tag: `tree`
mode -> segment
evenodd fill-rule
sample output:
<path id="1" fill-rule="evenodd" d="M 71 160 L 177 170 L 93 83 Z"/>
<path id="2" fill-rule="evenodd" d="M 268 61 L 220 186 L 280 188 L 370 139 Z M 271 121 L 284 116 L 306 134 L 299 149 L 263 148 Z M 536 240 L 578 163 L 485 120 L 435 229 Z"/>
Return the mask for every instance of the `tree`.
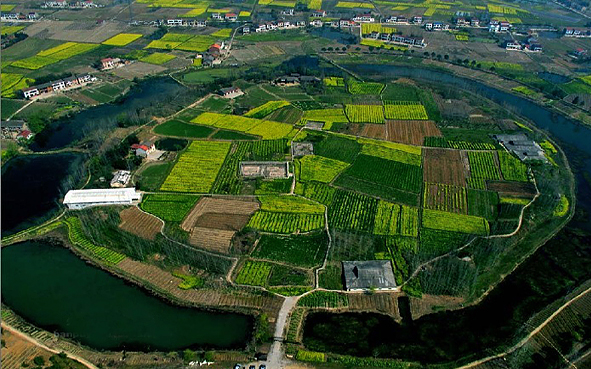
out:
<path id="1" fill-rule="evenodd" d="M 444 57 L 445 60 L 449 60 L 449 55 L 447 54 L 445 54 Z"/>
<path id="2" fill-rule="evenodd" d="M 431 57 L 433 57 L 433 59 L 436 55 L 436 53 L 435 52 L 431 52 Z"/>
<path id="3" fill-rule="evenodd" d="M 424 52 L 423 56 L 424 55 L 426 57 L 430 56 L 429 55 L 429 52 Z"/>
<path id="4" fill-rule="evenodd" d="M 41 356 L 37 356 L 33 359 L 33 363 L 36 365 L 41 366 L 45 364 L 45 359 Z"/>
<path id="5" fill-rule="evenodd" d="M 368 48 L 371 53 L 374 49 L 374 47 L 373 46 L 369 46 L 369 48 Z"/>

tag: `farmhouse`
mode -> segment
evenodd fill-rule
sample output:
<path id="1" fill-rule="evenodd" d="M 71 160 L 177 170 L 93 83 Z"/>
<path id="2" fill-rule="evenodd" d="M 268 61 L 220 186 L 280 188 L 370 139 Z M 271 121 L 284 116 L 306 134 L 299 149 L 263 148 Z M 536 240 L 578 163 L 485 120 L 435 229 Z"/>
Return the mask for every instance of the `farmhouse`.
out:
<path id="1" fill-rule="evenodd" d="M 232 99 L 236 97 L 240 96 L 244 94 L 239 87 L 230 87 L 228 88 L 222 88 L 220 91 L 220 95 L 225 98 Z"/>
<path id="2" fill-rule="evenodd" d="M 17 139 L 22 139 L 27 140 L 31 139 L 34 135 L 31 131 L 27 130 L 24 130 L 17 134 Z"/>
<path id="3" fill-rule="evenodd" d="M 342 261 L 345 290 L 350 291 L 362 291 L 371 289 L 382 290 L 398 290 L 392 268 L 391 261 L 387 260 L 374 260 L 370 261 Z"/>
<path id="4" fill-rule="evenodd" d="M 121 188 L 119 189 L 98 189 L 76 190 L 71 190 L 65 195 L 64 204 L 70 209 L 81 209 L 93 206 L 122 205 L 128 205 L 139 202 L 142 193 L 136 192 L 135 188 Z"/>
<path id="5" fill-rule="evenodd" d="M 114 173 L 114 177 L 112 179 L 110 183 L 110 186 L 116 188 L 120 188 L 125 187 L 128 183 L 131 177 L 131 172 L 126 170 L 119 170 Z"/>
<path id="6" fill-rule="evenodd" d="M 145 157 L 156 149 L 154 143 L 153 143 L 149 141 L 145 141 L 139 144 L 135 144 L 131 145 L 131 149 L 135 150 L 135 152 L 136 156 Z"/>
<path id="7" fill-rule="evenodd" d="M 64 90 L 88 83 L 88 82 L 95 81 L 97 77 L 94 77 L 89 74 L 73 76 L 67 78 L 49 82 L 44 84 L 39 85 L 30 87 L 22 90 L 24 97 L 29 99 L 33 97 L 50 93 L 56 91 Z"/>
<path id="8" fill-rule="evenodd" d="M 544 157 L 544 152 L 540 145 L 531 139 L 530 139 L 524 134 L 509 134 L 505 135 L 496 135 L 494 136 L 497 141 L 508 150 L 514 153 L 521 160 L 537 160 L 545 162 L 548 160 Z"/>
<path id="9" fill-rule="evenodd" d="M 289 169 L 289 162 L 240 162 L 240 172 L 242 176 L 249 178 L 287 178 L 290 176 Z"/>
<path id="10" fill-rule="evenodd" d="M 8 121 L 2 120 L 0 123 L 1 133 L 0 138 L 9 139 L 14 138 L 22 131 L 26 129 L 24 121 L 20 120 L 12 120 Z"/>

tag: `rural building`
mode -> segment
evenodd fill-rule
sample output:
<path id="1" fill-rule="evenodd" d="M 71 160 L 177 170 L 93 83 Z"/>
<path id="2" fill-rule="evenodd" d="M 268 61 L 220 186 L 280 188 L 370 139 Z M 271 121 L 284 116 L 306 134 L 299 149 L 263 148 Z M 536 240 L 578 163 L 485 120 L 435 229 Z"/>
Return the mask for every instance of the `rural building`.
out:
<path id="1" fill-rule="evenodd" d="M 63 90 L 83 85 L 89 82 L 96 81 L 96 77 L 94 77 L 89 74 L 73 76 L 67 78 L 49 82 L 44 84 L 33 86 L 22 90 L 24 97 L 29 99 L 41 95 L 51 93 L 51 92 Z"/>
<path id="2" fill-rule="evenodd" d="M 520 43 L 516 41 L 507 41 L 505 45 L 505 49 L 508 50 L 521 51 L 522 49 L 522 47 Z"/>
<path id="3" fill-rule="evenodd" d="M 342 261 L 345 290 L 350 291 L 361 291 L 373 289 L 378 290 L 398 290 L 395 279 L 390 260 L 374 260 L 370 261 Z"/>
<path id="4" fill-rule="evenodd" d="M 238 17 L 238 15 L 234 13 L 227 13 L 225 16 L 225 20 L 227 21 L 231 21 L 233 22 L 237 21 Z"/>
<path id="5" fill-rule="evenodd" d="M 565 28 L 564 32 L 564 36 L 567 37 L 573 37 L 584 38 L 591 37 L 591 31 L 590 29 L 578 28 Z"/>
<path id="6" fill-rule="evenodd" d="M 156 149 L 154 143 L 153 143 L 149 141 L 145 141 L 139 144 L 135 144 L 131 145 L 131 149 L 136 151 L 135 152 L 136 156 L 145 157 Z"/>
<path id="7" fill-rule="evenodd" d="M 322 10 L 315 10 L 311 13 L 311 17 L 315 18 L 319 18 L 326 17 L 326 11 Z"/>
<path id="8" fill-rule="evenodd" d="M 129 182 L 131 178 L 131 172 L 126 170 L 119 170 L 114 173 L 114 177 L 112 179 L 110 183 L 110 186 L 116 188 L 121 188 L 126 186 Z"/>
<path id="9" fill-rule="evenodd" d="M 231 99 L 235 98 L 244 94 L 239 87 L 230 87 L 228 88 L 224 88 L 220 90 L 220 95 L 225 98 Z"/>
<path id="10" fill-rule="evenodd" d="M 494 19 L 490 21 L 489 26 L 489 32 L 495 33 L 506 32 L 510 30 L 511 26 L 510 22 L 505 21 L 501 21 L 495 20 Z"/>
<path id="11" fill-rule="evenodd" d="M 98 189 L 76 190 L 71 190 L 65 195 L 64 204 L 70 209 L 81 209 L 94 206 L 121 205 L 129 205 L 139 201 L 141 198 L 141 193 L 136 192 L 135 188 L 122 188 L 118 189 Z"/>
<path id="12" fill-rule="evenodd" d="M 27 130 L 24 130 L 17 134 L 17 139 L 22 139 L 27 140 L 31 139 L 34 135 L 31 131 Z"/>
<path id="13" fill-rule="evenodd" d="M 313 147 L 313 143 L 311 142 L 293 142 L 291 148 L 292 146 L 292 156 L 295 157 L 301 157 L 307 155 L 312 155 L 314 154 Z"/>
<path id="14" fill-rule="evenodd" d="M 23 120 L 11 120 L 7 121 L 3 120 L 0 123 L 1 134 L 1 138 L 6 139 L 11 139 L 16 137 L 21 131 L 25 130 L 25 124 Z"/>
<path id="15" fill-rule="evenodd" d="M 109 70 L 115 68 L 117 68 L 129 63 L 128 61 L 124 61 L 119 58 L 103 58 L 105 59 L 101 59 L 101 70 Z"/>
<path id="16" fill-rule="evenodd" d="M 240 162 L 240 171 L 241 175 L 247 178 L 287 178 L 290 176 L 289 169 L 289 162 L 275 162 L 270 161 L 266 162 Z"/>
<path id="17" fill-rule="evenodd" d="M 529 138 L 524 134 L 509 134 L 505 135 L 496 135 L 494 136 L 497 141 L 509 151 L 513 152 L 521 160 L 537 160 L 545 162 L 548 160 L 544 157 L 544 152 L 540 145 L 533 140 Z"/>

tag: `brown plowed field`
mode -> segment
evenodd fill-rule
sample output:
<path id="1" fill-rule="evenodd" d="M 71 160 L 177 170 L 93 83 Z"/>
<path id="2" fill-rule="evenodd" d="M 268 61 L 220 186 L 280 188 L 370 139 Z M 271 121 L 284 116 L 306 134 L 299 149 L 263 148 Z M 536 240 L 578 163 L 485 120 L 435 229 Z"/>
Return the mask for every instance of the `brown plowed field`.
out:
<path id="1" fill-rule="evenodd" d="M 223 253 L 229 253 L 231 245 L 231 241 L 235 231 L 222 230 L 213 228 L 193 227 L 190 232 L 189 243 L 192 245 L 211 251 Z"/>
<path id="2" fill-rule="evenodd" d="M 436 148 L 426 148 L 423 150 L 424 156 L 424 181 L 432 183 L 441 183 L 459 186 L 466 186 L 466 176 L 467 170 L 463 159 L 459 150 L 440 149 Z"/>
<path id="3" fill-rule="evenodd" d="M 2 332 L 2 338 L 3 346 L 1 350 L 2 362 L 2 368 L 9 369 L 13 369 L 22 368 L 26 366 L 34 367 L 33 360 L 36 356 L 42 356 L 47 364 L 49 361 L 49 357 L 54 354 L 44 349 L 43 349 L 15 334 L 3 329 Z"/>
<path id="4" fill-rule="evenodd" d="M 416 145 L 423 145 L 424 137 L 437 136 L 442 136 L 441 132 L 433 121 L 411 121 L 387 120 L 386 125 L 387 139 L 390 141 Z"/>
<path id="5" fill-rule="evenodd" d="M 215 229 L 231 231 L 238 231 L 242 229 L 248 222 L 250 218 L 250 215 L 240 215 L 220 213 L 208 213 L 210 212 L 204 214 L 197 219 L 195 223 L 195 227 L 211 228 Z"/>
<path id="6" fill-rule="evenodd" d="M 385 125 L 381 124 L 365 124 L 360 134 L 362 136 L 370 138 L 381 139 L 387 139 L 387 134 Z"/>
<path id="7" fill-rule="evenodd" d="M 162 225 L 161 221 L 157 218 L 149 214 L 144 213 L 136 207 L 133 206 L 120 211 L 121 222 L 119 226 L 122 229 L 145 239 L 154 240 L 157 234 L 160 232 Z"/>
<path id="8" fill-rule="evenodd" d="M 184 230 L 190 233 L 189 241 L 192 245 L 216 252 L 225 253 L 230 252 L 232 238 L 236 232 L 243 228 L 249 220 L 251 214 L 260 208 L 259 203 L 254 199 L 233 199 L 204 197 L 197 203 L 181 225 Z"/>
<path id="9" fill-rule="evenodd" d="M 196 204 L 189 215 L 185 219 L 182 224 L 182 228 L 188 231 L 195 225 L 197 220 L 205 213 L 232 214 L 237 215 L 250 215 L 260 208 L 258 201 L 247 199 L 243 200 L 218 198 L 204 197 Z"/>
<path id="10" fill-rule="evenodd" d="M 362 293 L 357 294 L 349 294 L 349 309 L 351 310 L 380 312 L 391 316 L 397 319 L 401 319 L 398 308 L 397 299 L 400 295 L 400 293 L 375 293 L 370 295 Z"/>
<path id="11" fill-rule="evenodd" d="M 521 197 L 532 198 L 535 196 L 536 192 L 535 186 L 531 183 L 527 182 L 517 182 L 495 181 L 487 181 L 487 188 L 489 191 L 493 191 L 497 192 L 501 195 L 508 196 Z"/>
<path id="12" fill-rule="evenodd" d="M 181 280 L 173 276 L 168 272 L 153 265 L 143 263 L 126 258 L 116 266 L 128 273 L 149 283 L 158 289 L 163 290 L 182 300 L 195 304 L 215 307 L 216 306 L 241 307 L 259 309 L 267 312 L 270 318 L 276 318 L 281 307 L 283 300 L 277 297 L 269 296 L 254 295 L 236 290 L 229 292 L 224 292 L 223 290 L 203 289 L 182 290 L 177 287 Z"/>

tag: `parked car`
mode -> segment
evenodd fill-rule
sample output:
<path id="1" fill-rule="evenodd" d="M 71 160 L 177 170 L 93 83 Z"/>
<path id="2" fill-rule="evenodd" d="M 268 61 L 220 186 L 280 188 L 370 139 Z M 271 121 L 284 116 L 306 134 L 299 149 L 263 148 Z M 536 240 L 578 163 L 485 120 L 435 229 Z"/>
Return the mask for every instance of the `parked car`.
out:
<path id="1" fill-rule="evenodd" d="M 259 366 L 259 369 L 266 369 L 266 365 L 263 364 Z"/>
<path id="2" fill-rule="evenodd" d="M 234 369 L 240 369 L 243 367 L 239 364 L 235 364 L 234 367 Z"/>
<path id="3" fill-rule="evenodd" d="M 256 366 L 255 365 L 251 365 L 250 364 L 249 369 L 256 369 Z"/>

